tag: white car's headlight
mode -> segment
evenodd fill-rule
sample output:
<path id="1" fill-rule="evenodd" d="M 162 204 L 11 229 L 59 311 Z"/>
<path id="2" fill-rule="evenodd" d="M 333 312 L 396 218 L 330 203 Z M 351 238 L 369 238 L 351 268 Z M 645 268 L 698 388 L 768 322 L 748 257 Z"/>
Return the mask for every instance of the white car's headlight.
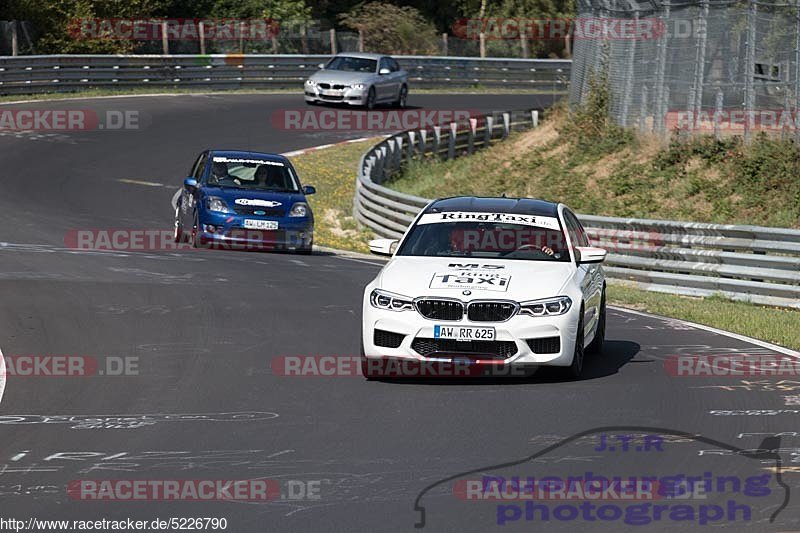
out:
<path id="1" fill-rule="evenodd" d="M 359 83 L 351 85 L 351 88 L 358 90 L 362 90 L 366 88 L 366 85 L 361 83 Z"/>
<path id="2" fill-rule="evenodd" d="M 219 197 L 211 196 L 207 198 L 207 209 L 210 211 L 224 213 L 229 213 L 231 212 L 224 200 Z"/>
<path id="3" fill-rule="evenodd" d="M 519 314 L 531 316 L 552 316 L 565 314 L 571 308 L 572 300 L 566 296 L 561 296 L 552 298 L 523 302 L 520 305 Z"/>
<path id="4" fill-rule="evenodd" d="M 316 82 L 310 79 L 306 80 L 305 84 L 311 87 L 315 86 L 316 84 Z"/>
<path id="5" fill-rule="evenodd" d="M 308 216 L 309 210 L 308 205 L 302 202 L 298 202 L 293 205 L 289 213 L 289 217 L 304 217 Z"/>
<path id="6" fill-rule="evenodd" d="M 374 289 L 370 295 L 370 302 L 373 307 L 386 310 L 399 311 L 414 310 L 413 301 L 409 298 L 382 290 Z"/>

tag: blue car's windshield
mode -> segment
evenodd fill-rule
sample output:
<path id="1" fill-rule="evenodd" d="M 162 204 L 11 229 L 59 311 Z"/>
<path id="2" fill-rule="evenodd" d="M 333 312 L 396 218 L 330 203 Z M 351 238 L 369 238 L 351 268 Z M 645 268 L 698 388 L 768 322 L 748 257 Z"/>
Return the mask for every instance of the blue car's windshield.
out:
<path id="1" fill-rule="evenodd" d="M 371 73 L 375 73 L 377 66 L 377 61 L 373 59 L 359 58 L 344 56 L 336 56 L 325 66 L 326 70 L 334 70 L 358 72 Z"/>
<path id="2" fill-rule="evenodd" d="M 295 193 L 300 191 L 298 180 L 290 167 L 281 162 L 253 159 L 244 159 L 214 156 L 212 166 L 207 182 L 208 186 L 215 186 L 240 189 Z"/>

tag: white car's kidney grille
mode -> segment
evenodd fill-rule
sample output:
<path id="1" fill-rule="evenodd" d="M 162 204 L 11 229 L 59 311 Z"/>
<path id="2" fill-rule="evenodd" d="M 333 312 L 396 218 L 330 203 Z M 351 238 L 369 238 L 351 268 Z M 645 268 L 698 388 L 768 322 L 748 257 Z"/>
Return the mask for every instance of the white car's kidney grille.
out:
<path id="1" fill-rule="evenodd" d="M 469 320 L 477 322 L 500 322 L 508 320 L 513 316 L 517 309 L 517 305 L 507 302 L 473 302 L 468 305 L 467 314 Z"/>
<path id="2" fill-rule="evenodd" d="M 412 348 L 418 353 L 424 356 L 439 355 L 468 355 L 481 356 L 486 359 L 506 359 L 517 353 L 517 346 L 515 342 L 511 341 L 484 341 L 480 340 L 466 341 L 459 341 L 452 339 L 443 339 L 421 338 L 417 337 L 412 343 Z"/>
<path id="3" fill-rule="evenodd" d="M 464 313 L 464 304 L 460 301 L 432 299 L 423 299 L 416 302 L 417 309 L 420 314 L 429 319 L 454 321 L 463 319 Z"/>

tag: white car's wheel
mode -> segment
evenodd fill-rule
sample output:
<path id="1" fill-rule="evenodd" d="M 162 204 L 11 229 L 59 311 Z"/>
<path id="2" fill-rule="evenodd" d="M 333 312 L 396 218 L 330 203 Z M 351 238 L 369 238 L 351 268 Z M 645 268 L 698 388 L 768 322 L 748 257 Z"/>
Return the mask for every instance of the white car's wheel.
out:
<path id="1" fill-rule="evenodd" d="M 588 354 L 597 355 L 602 353 L 605 336 L 606 322 L 606 295 L 604 290 L 602 294 L 597 328 L 594 338 L 586 350 Z"/>
<path id="2" fill-rule="evenodd" d="M 575 345 L 571 366 L 565 367 L 564 372 L 565 377 L 572 379 L 579 379 L 583 371 L 584 361 L 584 325 L 583 320 L 584 308 L 582 304 L 580 311 L 579 320 L 577 325 L 577 329 Z"/>

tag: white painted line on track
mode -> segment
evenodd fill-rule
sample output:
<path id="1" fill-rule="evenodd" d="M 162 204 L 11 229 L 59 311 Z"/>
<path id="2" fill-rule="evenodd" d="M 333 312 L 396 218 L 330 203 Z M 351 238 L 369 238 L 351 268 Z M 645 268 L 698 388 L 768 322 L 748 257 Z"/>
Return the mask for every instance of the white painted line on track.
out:
<path id="1" fill-rule="evenodd" d="M 122 183 L 140 185 L 154 187 L 167 187 L 167 185 L 161 183 L 146 181 L 130 179 L 119 179 L 115 180 Z"/>
<path id="2" fill-rule="evenodd" d="M 731 338 L 757 346 L 778 352 L 791 357 L 800 358 L 800 352 L 764 341 L 743 335 L 719 329 L 709 326 L 671 317 L 667 317 L 638 311 L 616 306 L 609 305 L 608 308 L 614 310 L 640 316 L 680 322 L 691 327 Z"/>

